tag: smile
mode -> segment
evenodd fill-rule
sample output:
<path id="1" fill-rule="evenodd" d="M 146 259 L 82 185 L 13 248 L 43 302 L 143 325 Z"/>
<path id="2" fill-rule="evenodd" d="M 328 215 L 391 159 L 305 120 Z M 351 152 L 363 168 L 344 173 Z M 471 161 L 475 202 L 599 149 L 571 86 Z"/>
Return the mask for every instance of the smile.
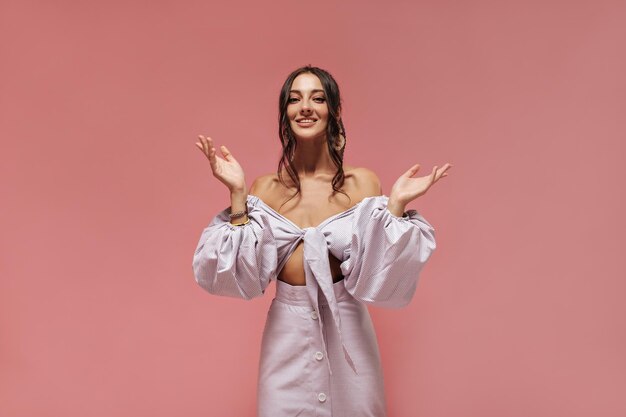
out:
<path id="1" fill-rule="evenodd" d="M 315 123 L 317 121 L 313 119 L 301 119 L 296 121 L 299 126 L 302 127 L 309 127 Z"/>

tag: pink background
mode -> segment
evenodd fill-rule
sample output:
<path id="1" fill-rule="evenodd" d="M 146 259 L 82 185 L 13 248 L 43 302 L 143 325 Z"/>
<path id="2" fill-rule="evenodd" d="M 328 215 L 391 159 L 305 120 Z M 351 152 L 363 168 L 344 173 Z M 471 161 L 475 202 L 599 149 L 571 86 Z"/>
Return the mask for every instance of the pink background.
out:
<path id="1" fill-rule="evenodd" d="M 276 171 L 280 146 L 277 137 L 277 101 L 280 85 L 291 70 L 308 63 L 330 70 L 342 88 L 348 143 L 345 163 L 372 168 L 381 177 L 386 195 L 398 175 L 414 163 L 422 164 L 421 175 L 448 161 L 454 164 L 449 176 L 407 207 L 417 209 L 437 228 L 438 250 L 424 270 L 414 301 L 401 311 L 370 308 L 380 339 L 390 416 L 491 417 L 626 416 L 626 320 L 624 266 L 625 205 L 626 1 L 424 2 L 269 2 L 145 1 L 141 2 L 19 1 L 0 2 L 0 192 L 0 416 L 36 416 L 253 416 L 259 345 L 266 312 L 275 290 L 273 283 L 265 297 L 248 302 L 209 295 L 195 283 L 190 262 L 199 234 L 214 214 L 229 205 L 227 189 L 211 175 L 208 163 L 193 143 L 201 132 L 228 146 L 243 165 L 249 185 L 257 175 Z"/>

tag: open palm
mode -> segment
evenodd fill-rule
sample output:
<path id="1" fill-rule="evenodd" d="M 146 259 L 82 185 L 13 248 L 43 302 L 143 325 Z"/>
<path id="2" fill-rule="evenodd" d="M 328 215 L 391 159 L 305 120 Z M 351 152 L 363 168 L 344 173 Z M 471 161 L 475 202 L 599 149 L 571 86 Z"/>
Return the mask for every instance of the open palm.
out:
<path id="1" fill-rule="evenodd" d="M 406 204 L 425 193 L 429 188 L 441 178 L 449 175 L 445 172 L 453 165 L 446 163 L 445 165 L 439 168 L 435 166 L 430 174 L 422 177 L 413 177 L 418 171 L 421 165 L 417 164 L 414 165 L 399 177 L 392 187 L 390 194 L 390 199 L 400 202 L 402 204 Z"/>
<path id="2" fill-rule="evenodd" d="M 199 135 L 200 142 L 196 142 L 196 146 L 203 152 L 208 159 L 214 176 L 228 187 L 231 192 L 244 190 L 246 186 L 244 173 L 243 169 L 227 148 L 223 144 L 220 148 L 223 158 L 216 155 L 216 150 L 213 145 L 213 141 L 210 137 L 206 137 Z"/>

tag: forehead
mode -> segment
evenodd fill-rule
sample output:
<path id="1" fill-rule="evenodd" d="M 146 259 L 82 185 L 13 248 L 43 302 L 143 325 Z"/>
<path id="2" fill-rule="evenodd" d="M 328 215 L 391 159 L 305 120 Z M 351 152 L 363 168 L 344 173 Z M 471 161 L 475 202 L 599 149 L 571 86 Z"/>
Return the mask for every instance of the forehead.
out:
<path id="1" fill-rule="evenodd" d="M 321 90 L 323 93 L 323 87 L 321 82 L 317 76 L 313 74 L 309 73 L 302 73 L 297 76 L 292 83 L 291 90 L 299 90 L 302 94 L 306 93 L 315 92 L 312 90 Z"/>

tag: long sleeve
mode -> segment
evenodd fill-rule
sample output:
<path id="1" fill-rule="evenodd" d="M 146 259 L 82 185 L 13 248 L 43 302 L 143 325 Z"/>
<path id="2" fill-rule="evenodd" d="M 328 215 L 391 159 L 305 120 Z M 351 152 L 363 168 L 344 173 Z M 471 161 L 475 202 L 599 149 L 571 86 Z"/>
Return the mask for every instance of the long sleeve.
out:
<path id="1" fill-rule="evenodd" d="M 253 199 L 247 198 L 249 223 L 241 226 L 233 226 L 228 216 L 231 208 L 226 208 L 215 216 L 207 227 L 202 231 L 193 259 L 193 269 L 196 281 L 203 288 L 211 294 L 231 297 L 242 298 L 248 300 L 263 295 L 270 281 L 276 279 L 276 271 L 278 262 L 276 242 L 272 233 L 268 216 L 261 208 L 257 207 Z"/>
<path id="2" fill-rule="evenodd" d="M 363 200 L 354 213 L 350 246 L 344 251 L 344 260 L 340 265 L 347 291 L 357 299 L 365 303 L 381 307 L 397 308 L 407 306 L 415 293 L 420 272 L 436 247 L 434 229 L 414 208 L 404 212 L 409 216 L 399 217 L 394 215 L 387 209 L 388 196 L 382 195 Z"/>

